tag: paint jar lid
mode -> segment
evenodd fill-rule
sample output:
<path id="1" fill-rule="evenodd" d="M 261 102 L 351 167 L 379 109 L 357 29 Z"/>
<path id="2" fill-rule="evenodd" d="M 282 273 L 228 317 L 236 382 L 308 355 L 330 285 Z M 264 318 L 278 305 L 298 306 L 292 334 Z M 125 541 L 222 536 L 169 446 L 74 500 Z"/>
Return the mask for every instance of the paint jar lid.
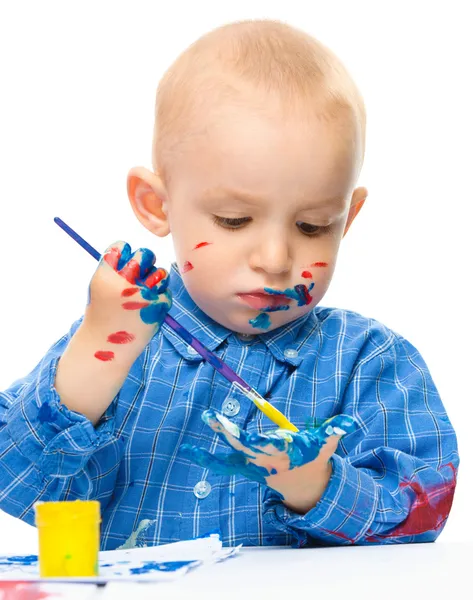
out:
<path id="1" fill-rule="evenodd" d="M 50 525 L 54 524 L 82 520 L 87 518 L 87 521 L 100 522 L 100 503 L 97 501 L 86 501 L 76 500 L 74 501 L 44 502 L 39 502 L 35 504 L 36 524 L 38 526 Z"/>

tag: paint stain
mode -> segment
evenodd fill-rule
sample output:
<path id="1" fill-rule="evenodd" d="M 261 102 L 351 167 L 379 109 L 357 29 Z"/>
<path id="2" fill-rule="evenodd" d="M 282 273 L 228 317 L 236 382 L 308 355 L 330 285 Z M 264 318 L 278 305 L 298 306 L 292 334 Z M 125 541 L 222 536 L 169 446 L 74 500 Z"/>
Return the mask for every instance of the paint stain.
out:
<path id="1" fill-rule="evenodd" d="M 100 360 L 106 362 L 113 360 L 115 356 L 113 351 L 97 351 L 93 356 Z"/>
<path id="2" fill-rule="evenodd" d="M 195 565 L 201 564 L 201 561 L 191 560 L 186 561 L 169 561 L 165 562 L 147 561 L 143 561 L 142 567 L 135 567 L 129 569 L 131 575 L 137 575 L 144 574 L 152 572 L 173 572 L 185 567 L 189 567 Z"/>
<path id="3" fill-rule="evenodd" d="M 44 402 L 41 406 L 38 412 L 38 418 L 40 423 L 47 423 L 56 421 L 57 417 L 53 412 L 48 402 Z M 10 557 L 13 559 L 14 557 Z M 26 557 L 21 557 L 24 558 Z"/>
<path id="4" fill-rule="evenodd" d="M 112 248 L 104 255 L 103 260 L 108 264 L 115 270 L 116 270 L 121 254 L 120 250 L 118 248 L 114 247 L 115 248 Z"/>
<path id="5" fill-rule="evenodd" d="M 309 265 L 312 267 L 327 267 L 328 265 L 328 263 L 324 262 L 316 262 Z"/>
<path id="6" fill-rule="evenodd" d="M 144 283 L 145 283 L 146 287 L 151 288 L 153 287 L 166 278 L 167 274 L 166 270 L 162 268 L 158 268 L 147 277 Z"/>
<path id="7" fill-rule="evenodd" d="M 133 287 L 131 288 L 127 288 L 122 291 L 121 296 L 124 297 L 129 297 L 139 292 L 139 288 L 137 287 Z"/>
<path id="8" fill-rule="evenodd" d="M 249 320 L 249 322 L 253 327 L 263 329 L 268 329 L 271 324 L 271 321 L 269 315 L 265 313 L 260 313 L 256 318 Z"/>
<path id="9" fill-rule="evenodd" d="M 304 278 L 311 278 L 313 277 L 311 272 L 306 270 L 302 272 L 301 275 Z"/>
<path id="10" fill-rule="evenodd" d="M 138 310 L 146 307 L 149 306 L 149 302 L 134 302 L 130 301 L 130 302 L 123 303 L 122 306 L 125 310 Z"/>
<path id="11" fill-rule="evenodd" d="M 119 331 L 109 335 L 107 339 L 108 342 L 116 344 L 124 344 L 129 343 L 135 340 L 135 336 L 129 332 L 123 331 Z"/>
<path id="12" fill-rule="evenodd" d="M 116 550 L 122 550 L 135 548 L 140 547 L 146 547 L 146 533 L 150 527 L 156 523 L 156 520 L 144 519 L 138 524 L 137 529 L 132 533 L 123 545 L 119 546 Z"/>
<path id="13" fill-rule="evenodd" d="M 139 277 L 140 277 L 140 273 L 141 269 L 140 265 L 135 259 L 130 259 L 128 263 L 120 270 L 119 274 L 123 277 L 130 283 L 134 284 Z"/>
<path id="14" fill-rule="evenodd" d="M 400 488 L 409 488 L 415 493 L 415 499 L 412 505 L 408 516 L 405 521 L 388 534 L 373 535 L 367 538 L 367 541 L 378 541 L 382 539 L 406 536 L 418 535 L 431 531 L 436 531 L 442 527 L 446 521 L 451 509 L 456 485 L 456 471 L 453 463 L 449 463 L 440 467 L 450 469 L 453 475 L 452 480 L 443 483 L 428 490 L 424 489 L 418 482 L 404 482 L 400 484 Z"/>
<path id="15" fill-rule="evenodd" d="M 0 581 L 0 600 L 41 600 L 49 598 L 57 597 L 55 593 L 47 592 L 41 590 L 40 586 L 35 583 L 31 583 L 14 581 Z"/>
<path id="16" fill-rule="evenodd" d="M 181 271 L 182 273 L 186 273 L 194 268 L 191 262 L 187 261 L 186 261 L 183 266 Z"/>
<path id="17" fill-rule="evenodd" d="M 202 243 L 198 243 L 194 248 L 195 249 L 193 250 L 198 249 L 212 244 L 208 242 L 200 242 Z"/>

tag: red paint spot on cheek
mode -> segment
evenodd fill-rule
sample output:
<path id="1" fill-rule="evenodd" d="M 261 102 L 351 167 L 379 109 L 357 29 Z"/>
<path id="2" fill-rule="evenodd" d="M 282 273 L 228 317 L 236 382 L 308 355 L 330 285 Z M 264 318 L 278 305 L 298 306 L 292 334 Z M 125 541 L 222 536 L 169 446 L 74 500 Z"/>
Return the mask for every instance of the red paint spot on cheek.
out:
<path id="1" fill-rule="evenodd" d="M 134 302 L 130 301 L 130 302 L 123 303 L 122 306 L 125 310 L 138 310 L 146 307 L 150 304 L 147 302 Z"/>
<path id="2" fill-rule="evenodd" d="M 308 271 L 307 272 L 306 270 L 302 272 L 301 276 L 305 278 L 312 278 L 312 273 Z"/>
<path id="3" fill-rule="evenodd" d="M 328 263 L 324 262 L 316 262 L 309 265 L 312 267 L 327 267 L 328 265 Z"/>
<path id="4" fill-rule="evenodd" d="M 121 296 L 124 297 L 129 297 L 135 294 L 139 291 L 139 288 L 137 287 L 133 287 L 131 288 L 127 288 L 122 291 Z"/>
<path id="5" fill-rule="evenodd" d="M 108 342 L 118 344 L 124 344 L 132 342 L 135 338 L 136 337 L 132 334 L 125 331 L 119 331 L 109 335 L 107 339 Z"/>
<path id="6" fill-rule="evenodd" d="M 113 360 L 115 356 L 113 351 L 97 351 L 94 355 L 96 358 L 100 360 L 105 362 Z"/>
<path id="7" fill-rule="evenodd" d="M 194 250 L 199 248 L 204 247 L 211 244 L 212 243 L 206 242 L 200 242 L 202 243 L 198 243 L 195 247 Z"/>
<path id="8" fill-rule="evenodd" d="M 188 261 L 186 261 L 183 266 L 182 269 L 182 273 L 185 273 L 193 269 L 194 268 L 192 264 Z"/>

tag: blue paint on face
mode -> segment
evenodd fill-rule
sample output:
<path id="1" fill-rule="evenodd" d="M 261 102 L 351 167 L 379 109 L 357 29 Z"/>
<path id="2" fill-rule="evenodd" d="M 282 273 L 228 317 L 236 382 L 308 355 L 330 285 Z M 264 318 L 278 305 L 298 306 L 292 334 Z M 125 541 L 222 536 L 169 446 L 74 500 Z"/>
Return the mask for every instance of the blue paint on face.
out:
<path id="1" fill-rule="evenodd" d="M 264 313 L 260 313 L 256 318 L 249 320 L 249 322 L 253 327 L 263 329 L 267 329 L 271 324 L 270 316 Z"/>
<path id="2" fill-rule="evenodd" d="M 57 419 L 57 415 L 53 413 L 53 412 L 48 402 L 44 402 L 41 406 L 38 412 L 38 419 L 41 424 L 49 422 L 55 422 Z"/>
<path id="3" fill-rule="evenodd" d="M 297 300 L 299 306 L 304 306 L 310 303 L 312 299 L 309 295 L 309 293 L 314 287 L 314 282 L 312 282 L 308 288 L 305 284 L 299 284 L 292 288 L 288 288 L 283 291 L 274 290 L 271 288 L 264 288 L 265 292 L 269 294 L 278 295 L 283 295 L 293 299 Z"/>

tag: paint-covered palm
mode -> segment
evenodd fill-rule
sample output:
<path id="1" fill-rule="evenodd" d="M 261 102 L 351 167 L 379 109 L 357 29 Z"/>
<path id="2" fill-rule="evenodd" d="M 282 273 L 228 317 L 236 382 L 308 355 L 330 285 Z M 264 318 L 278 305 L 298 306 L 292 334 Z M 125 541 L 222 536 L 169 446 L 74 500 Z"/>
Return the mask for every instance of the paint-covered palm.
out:
<path id="1" fill-rule="evenodd" d="M 109 344 L 126 344 L 134 354 L 139 354 L 162 324 L 172 304 L 171 293 L 168 289 L 169 277 L 166 269 L 154 267 L 155 256 L 151 250 L 142 247 L 132 253 L 129 243 L 118 241 L 108 247 L 101 259 L 89 286 L 89 298 L 84 317 L 84 323 L 95 335 L 99 334 L 106 339 Z M 115 353 L 101 349 L 102 361 Z"/>
<path id="2" fill-rule="evenodd" d="M 324 422 L 320 427 L 307 429 L 296 433 L 287 430 L 279 429 L 266 434 L 250 433 L 240 429 L 225 417 L 213 410 L 206 410 L 201 417 L 218 435 L 223 442 L 235 451 L 229 454 L 212 454 L 204 449 L 186 444 L 181 447 L 181 452 L 193 462 L 217 474 L 226 475 L 240 474 L 249 479 L 267 485 L 280 493 L 284 499 L 306 495 L 313 481 L 326 470 L 328 461 L 336 449 L 340 438 L 357 429 L 354 419 L 347 415 L 337 415 Z"/>

